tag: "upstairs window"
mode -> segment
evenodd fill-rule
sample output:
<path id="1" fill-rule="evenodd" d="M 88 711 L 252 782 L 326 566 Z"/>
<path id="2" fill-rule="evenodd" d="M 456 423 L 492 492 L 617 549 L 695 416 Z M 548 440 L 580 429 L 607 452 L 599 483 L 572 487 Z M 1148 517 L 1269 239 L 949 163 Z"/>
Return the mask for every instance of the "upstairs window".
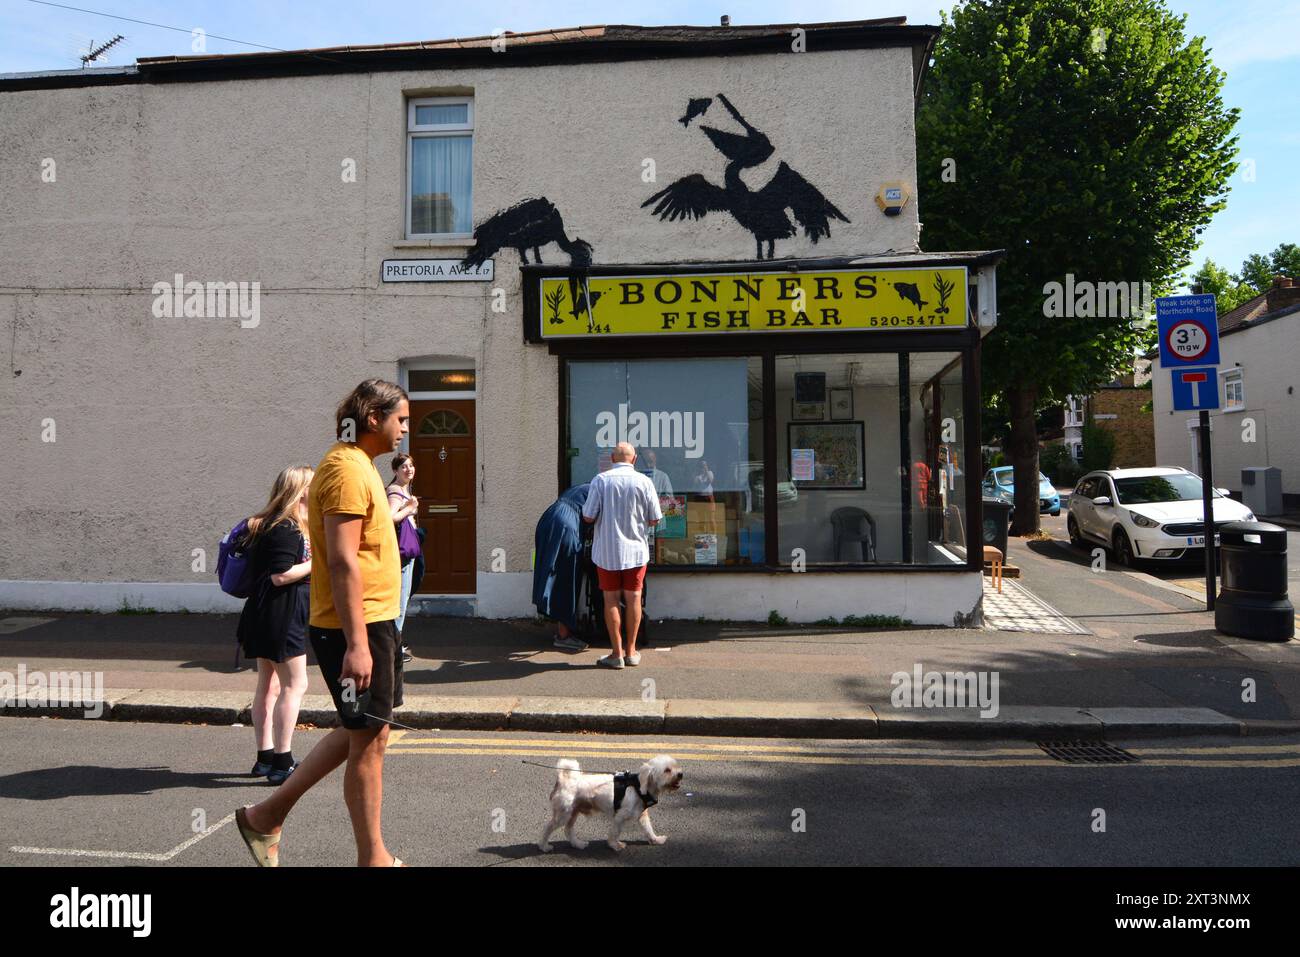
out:
<path id="1" fill-rule="evenodd" d="M 1244 389 L 1242 372 L 1238 370 L 1226 373 L 1224 377 L 1224 411 L 1239 411 L 1244 409 Z"/>
<path id="2" fill-rule="evenodd" d="M 439 236 L 468 237 L 472 232 L 472 182 L 473 98 L 421 98 L 408 100 L 408 176 L 406 234 L 408 238 Z"/>

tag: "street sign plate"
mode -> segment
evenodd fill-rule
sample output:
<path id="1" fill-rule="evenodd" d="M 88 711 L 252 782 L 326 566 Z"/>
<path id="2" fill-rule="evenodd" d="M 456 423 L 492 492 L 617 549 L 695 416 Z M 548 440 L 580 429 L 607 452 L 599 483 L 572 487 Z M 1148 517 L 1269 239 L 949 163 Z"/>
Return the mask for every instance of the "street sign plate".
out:
<path id="1" fill-rule="evenodd" d="M 1171 370 L 1173 407 L 1174 411 L 1210 410 L 1220 408 L 1217 375 L 1217 369 L 1213 367 Z"/>
<path id="2" fill-rule="evenodd" d="M 1191 295 L 1159 298 L 1156 302 L 1161 367 L 1168 368 L 1219 365 L 1220 359 L 1216 305 L 1214 295 Z"/>

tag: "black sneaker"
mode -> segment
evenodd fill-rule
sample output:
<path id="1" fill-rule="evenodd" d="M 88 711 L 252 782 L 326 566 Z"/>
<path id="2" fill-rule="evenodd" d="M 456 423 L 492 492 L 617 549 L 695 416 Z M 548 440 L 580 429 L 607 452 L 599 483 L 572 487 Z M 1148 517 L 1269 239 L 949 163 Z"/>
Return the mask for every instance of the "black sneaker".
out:
<path id="1" fill-rule="evenodd" d="M 401 649 L 402 659 L 403 663 L 408 663 L 414 659 L 410 649 L 408 645 L 402 645 Z"/>
<path id="2" fill-rule="evenodd" d="M 267 775 L 268 783 L 275 786 L 281 785 L 291 775 L 298 765 L 297 763 L 286 769 L 272 769 Z"/>
<path id="3" fill-rule="evenodd" d="M 266 777 L 273 769 L 272 763 L 257 761 L 251 770 L 250 775 L 256 777 Z"/>

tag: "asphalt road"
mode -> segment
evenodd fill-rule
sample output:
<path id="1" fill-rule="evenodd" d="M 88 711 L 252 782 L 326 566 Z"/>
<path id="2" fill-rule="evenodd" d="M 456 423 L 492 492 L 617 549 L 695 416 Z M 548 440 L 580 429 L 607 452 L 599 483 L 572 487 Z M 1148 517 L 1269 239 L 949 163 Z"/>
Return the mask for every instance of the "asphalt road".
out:
<path id="1" fill-rule="evenodd" d="M 1190 560 L 1186 559 L 1170 562 L 1152 560 L 1141 564 L 1140 570 L 1162 580 L 1171 581 L 1204 580 L 1204 559 L 1196 558 Z M 1300 595 L 1300 531 L 1287 529 L 1287 551 L 1289 591 L 1293 601 Z M 1058 490 L 1061 497 L 1062 508 L 1061 515 L 1054 517 L 1047 514 L 1040 515 L 1040 527 L 1058 540 L 1068 542 L 1066 527 L 1069 492 L 1065 490 Z"/>
<path id="2" fill-rule="evenodd" d="M 390 746 L 385 775 L 385 835 L 392 850 L 413 865 L 514 866 L 750 865 L 1300 865 L 1300 814 L 1293 798 L 1300 785 L 1300 738 L 1225 739 L 1125 742 L 1139 762 L 1115 767 L 1060 764 L 1028 741 L 967 743 L 802 741 L 455 732 L 403 734 Z M 251 764 L 251 729 L 0 718 L 5 753 L 0 762 L 0 865 L 254 866 L 229 817 L 238 805 L 253 802 L 270 786 L 240 776 Z M 634 836 L 619 856 L 596 840 L 583 852 L 571 851 L 560 834 L 547 856 L 536 849 L 553 772 L 520 763 L 575 755 L 588 770 L 621 770 L 661 751 L 676 755 L 686 772 L 685 786 L 651 811 L 656 828 L 669 842 L 657 848 Z M 288 822 L 281 850 L 285 866 L 348 865 L 354 860 L 338 771 L 302 801 Z M 299 732 L 295 749 L 301 756 L 323 732 Z M 578 832 L 594 840 L 604 827 L 589 818 Z M 1093 828 L 1104 811 L 1104 833 Z"/>

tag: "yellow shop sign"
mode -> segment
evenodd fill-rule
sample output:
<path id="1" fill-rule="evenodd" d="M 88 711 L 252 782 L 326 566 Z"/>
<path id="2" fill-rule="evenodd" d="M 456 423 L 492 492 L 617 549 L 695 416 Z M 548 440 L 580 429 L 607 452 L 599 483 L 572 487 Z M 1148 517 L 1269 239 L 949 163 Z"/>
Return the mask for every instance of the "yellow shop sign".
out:
<path id="1" fill-rule="evenodd" d="M 857 269 L 797 273 L 757 272 L 546 278 L 541 280 L 542 338 L 636 335 L 680 335 L 716 333 L 848 331 L 966 327 L 968 321 L 967 274 L 965 267 Z"/>

